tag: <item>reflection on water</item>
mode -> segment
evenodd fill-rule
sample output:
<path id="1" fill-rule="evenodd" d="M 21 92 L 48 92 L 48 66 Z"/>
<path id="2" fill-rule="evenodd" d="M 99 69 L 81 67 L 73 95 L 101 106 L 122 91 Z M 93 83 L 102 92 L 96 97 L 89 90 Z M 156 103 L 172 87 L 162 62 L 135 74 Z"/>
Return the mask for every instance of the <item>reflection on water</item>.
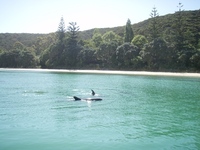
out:
<path id="1" fill-rule="evenodd" d="M 77 149 L 160 149 L 200 149 L 199 141 L 200 137 L 200 131 L 199 127 L 200 123 L 200 103 L 199 99 L 200 95 L 200 79 L 196 78 L 151 77 L 137 76 L 105 75 L 70 74 L 27 72 L 6 72 L 0 73 L 1 81 L 5 83 L 0 85 L 1 90 L 0 95 L 0 149 L 41 149 L 41 147 L 45 149 Z M 104 98 L 99 102 L 87 101 L 73 101 L 73 96 L 84 97 L 82 98 L 92 97 L 90 89 L 94 89 L 98 97 Z"/>

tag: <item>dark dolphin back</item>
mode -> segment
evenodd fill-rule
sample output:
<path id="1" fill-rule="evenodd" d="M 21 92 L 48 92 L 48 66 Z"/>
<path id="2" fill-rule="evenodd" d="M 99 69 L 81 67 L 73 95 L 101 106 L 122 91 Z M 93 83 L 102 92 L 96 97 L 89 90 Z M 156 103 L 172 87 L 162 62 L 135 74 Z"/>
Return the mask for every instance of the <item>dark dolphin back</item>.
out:
<path id="1" fill-rule="evenodd" d="M 77 101 L 77 100 L 81 100 L 81 98 L 79 98 L 75 96 L 74 95 L 74 100 Z"/>

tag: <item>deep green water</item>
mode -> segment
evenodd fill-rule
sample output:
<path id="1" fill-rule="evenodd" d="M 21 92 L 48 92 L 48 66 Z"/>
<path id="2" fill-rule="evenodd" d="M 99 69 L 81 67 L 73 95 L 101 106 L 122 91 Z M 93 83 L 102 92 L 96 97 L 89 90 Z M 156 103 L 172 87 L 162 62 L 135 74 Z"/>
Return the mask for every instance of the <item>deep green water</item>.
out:
<path id="1" fill-rule="evenodd" d="M 5 71 L 0 71 L 0 150 L 34 150 L 38 149 L 51 150 L 94 150 L 112 149 L 116 150 L 151 149 L 157 150 L 164 149 L 173 149 L 177 150 L 192 149 L 190 150 L 200 149 L 200 78 L 135 76 L 110 75 L 74 74 L 45 72 L 23 71 Z M 76 101 L 71 100 L 73 95 L 85 98 L 91 97 L 91 88 L 95 91 L 98 97 L 103 98 L 103 101 L 96 102 Z"/>

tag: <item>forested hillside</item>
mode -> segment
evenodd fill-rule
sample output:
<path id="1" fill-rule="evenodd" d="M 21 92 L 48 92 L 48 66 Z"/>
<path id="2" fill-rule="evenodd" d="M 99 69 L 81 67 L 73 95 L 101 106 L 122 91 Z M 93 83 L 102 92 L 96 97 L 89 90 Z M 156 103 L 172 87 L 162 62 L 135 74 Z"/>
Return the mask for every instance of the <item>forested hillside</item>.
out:
<path id="1" fill-rule="evenodd" d="M 128 18 L 126 25 L 121 27 L 94 29 L 83 31 L 79 31 L 78 25 L 74 22 L 69 23 L 67 30 L 65 27 L 62 17 L 58 29 L 55 33 L 47 34 L 24 34 L 4 33 L 0 34 L 0 67 L 23 67 L 27 68 L 29 67 L 77 69 L 106 69 L 129 70 L 140 70 L 163 71 L 185 71 L 200 72 L 200 10 L 192 11 L 183 11 L 180 9 L 176 13 L 163 16 L 159 16 L 156 8 L 153 8 L 150 19 L 132 25 L 130 20 Z"/>

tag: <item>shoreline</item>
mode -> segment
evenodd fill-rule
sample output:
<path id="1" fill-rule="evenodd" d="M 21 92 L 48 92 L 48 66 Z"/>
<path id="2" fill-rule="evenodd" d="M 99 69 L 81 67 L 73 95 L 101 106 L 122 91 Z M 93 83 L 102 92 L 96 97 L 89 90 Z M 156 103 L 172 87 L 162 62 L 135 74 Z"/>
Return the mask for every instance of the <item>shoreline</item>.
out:
<path id="1" fill-rule="evenodd" d="M 126 71 L 108 70 L 76 70 L 58 69 L 34 69 L 26 68 L 28 69 L 20 68 L 0 68 L 0 72 L 3 71 L 26 71 L 43 72 L 48 72 L 63 73 L 67 73 L 84 74 L 102 74 L 119 75 L 124 75 L 147 76 L 160 76 L 177 77 L 195 77 L 200 78 L 200 73 L 185 73 L 167 72 L 159 72 L 141 71 Z"/>

